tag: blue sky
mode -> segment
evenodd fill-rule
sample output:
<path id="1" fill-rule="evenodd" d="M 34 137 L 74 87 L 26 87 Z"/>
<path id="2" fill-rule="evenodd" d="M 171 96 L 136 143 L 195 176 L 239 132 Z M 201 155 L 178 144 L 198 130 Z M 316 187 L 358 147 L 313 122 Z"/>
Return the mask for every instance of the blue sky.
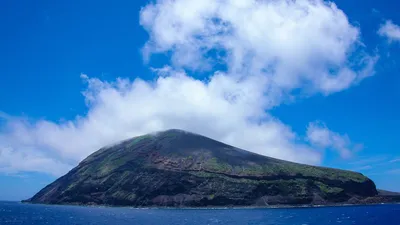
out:
<path id="1" fill-rule="evenodd" d="M 204 5 L 193 3 L 195 9 L 205 7 L 205 11 L 193 11 L 203 16 L 198 17 L 184 14 L 192 9 L 179 1 L 173 4 L 175 11 L 162 4 L 152 6 L 146 1 L 74 1 L 64 2 L 44 1 L 7 1 L 1 3 L 0 82 L 0 199 L 17 200 L 29 197 L 72 167 L 89 154 L 102 146 L 135 135 L 175 127 L 190 130 L 262 154 L 294 161 L 359 171 L 372 178 L 379 188 L 400 191 L 400 141 L 398 137 L 400 103 L 400 38 L 396 24 L 400 24 L 400 15 L 395 1 L 334 1 L 339 11 L 326 2 L 314 7 L 304 0 L 304 6 L 316 10 L 305 17 L 304 21 L 314 21 L 322 15 L 328 15 L 321 23 L 331 29 L 329 34 L 315 23 L 309 22 L 307 28 L 291 30 L 278 27 L 271 20 L 274 10 L 282 8 L 290 12 L 298 10 L 288 5 L 272 5 L 269 13 L 264 13 L 260 20 L 266 25 L 258 28 L 257 17 L 244 22 L 232 18 L 230 13 L 244 9 L 225 1 L 217 4 L 204 1 Z M 225 34 L 214 33 L 213 26 L 198 30 L 198 22 L 214 8 L 219 8 L 212 16 L 230 23 Z M 353 80 L 342 79 L 334 72 L 352 70 Z M 260 72 L 258 64 L 266 64 L 275 72 Z M 257 13 L 256 9 L 244 5 L 248 18 Z M 361 64 L 359 58 L 370 59 L 372 70 Z M 179 32 L 171 25 L 173 21 L 180 24 Z M 241 56 L 250 57 L 250 62 L 241 60 Z M 277 16 L 284 22 L 288 19 L 285 15 Z M 303 19 L 292 27 L 301 27 Z M 334 71 L 322 79 L 325 71 Z M 277 38 L 268 32 L 284 35 Z M 383 26 L 390 20 L 393 26 Z M 272 63 L 271 59 L 278 59 L 278 64 Z M 326 82 L 332 76 L 335 82 Z M 137 82 L 136 78 L 142 79 L 144 84 Z M 251 48 L 247 54 L 239 55 Z M 233 98 L 227 100 L 226 93 Z"/>

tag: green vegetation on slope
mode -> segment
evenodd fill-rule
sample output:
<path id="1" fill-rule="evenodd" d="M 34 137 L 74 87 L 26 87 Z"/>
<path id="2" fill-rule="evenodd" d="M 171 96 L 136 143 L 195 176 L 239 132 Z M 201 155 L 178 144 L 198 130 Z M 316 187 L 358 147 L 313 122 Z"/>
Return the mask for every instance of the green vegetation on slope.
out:
<path id="1" fill-rule="evenodd" d="M 30 201 L 34 202 L 60 204 L 97 204 L 147 206 L 155 205 L 161 206 L 253 205 L 288 204 L 323 204 L 331 202 L 342 202 L 376 196 L 377 192 L 374 183 L 362 174 L 348 171 L 304 165 L 280 160 L 251 153 L 199 135 L 177 130 L 168 131 L 136 137 L 108 147 L 103 148 L 88 157 L 66 175 L 46 187 L 33 197 Z"/>

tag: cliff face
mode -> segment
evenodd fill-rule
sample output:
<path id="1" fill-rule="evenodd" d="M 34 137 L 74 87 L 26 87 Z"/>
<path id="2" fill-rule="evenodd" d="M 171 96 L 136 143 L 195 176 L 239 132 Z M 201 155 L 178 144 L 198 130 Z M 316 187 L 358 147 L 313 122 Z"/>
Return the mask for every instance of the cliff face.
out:
<path id="1" fill-rule="evenodd" d="M 358 203 L 368 199 L 374 199 L 378 193 L 374 183 L 369 179 L 361 174 L 353 172 L 298 164 L 259 155 L 227 145 L 205 137 L 179 130 L 169 130 L 160 133 L 132 138 L 112 147 L 103 148 L 89 156 L 67 174 L 46 187 L 27 201 L 35 203 L 66 204 L 93 204 L 143 206 L 187 206 L 191 207 L 204 206 L 244 206 L 251 205 L 255 206 L 276 205 L 351 203 Z"/>

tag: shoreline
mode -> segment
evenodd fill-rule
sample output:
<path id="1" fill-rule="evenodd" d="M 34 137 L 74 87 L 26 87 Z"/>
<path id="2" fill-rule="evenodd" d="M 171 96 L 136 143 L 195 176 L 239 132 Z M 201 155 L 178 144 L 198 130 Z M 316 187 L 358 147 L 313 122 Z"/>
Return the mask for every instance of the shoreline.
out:
<path id="1" fill-rule="evenodd" d="M 324 208 L 349 207 L 375 206 L 386 205 L 399 205 L 400 202 L 394 202 L 372 203 L 348 204 L 337 204 L 315 205 L 281 205 L 259 206 L 217 206 L 195 207 L 171 207 L 153 206 L 141 207 L 129 206 L 107 205 L 82 204 L 56 204 L 36 203 L 20 201 L 14 201 L 14 202 L 22 204 L 40 205 L 47 206 L 68 206 L 101 208 L 117 208 L 140 209 L 145 209 L 168 210 L 230 210 L 253 209 L 301 209 Z"/>

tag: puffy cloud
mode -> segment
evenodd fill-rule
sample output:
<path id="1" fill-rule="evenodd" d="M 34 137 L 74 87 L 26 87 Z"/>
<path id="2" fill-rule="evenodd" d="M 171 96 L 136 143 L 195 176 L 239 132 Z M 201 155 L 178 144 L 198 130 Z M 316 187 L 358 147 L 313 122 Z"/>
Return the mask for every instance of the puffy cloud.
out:
<path id="1" fill-rule="evenodd" d="M 4 147 L 0 149 L 0 172 L 8 174 L 14 174 L 23 171 L 39 172 L 43 172 L 57 176 L 63 174 L 71 168 L 71 165 L 69 165 L 54 159 L 55 158 L 50 158 L 44 155 L 39 151 L 36 151 L 36 149 L 30 149 L 28 148 L 16 150 L 9 148 Z"/>
<path id="2" fill-rule="evenodd" d="M 325 125 L 320 122 L 313 122 L 308 125 L 307 131 L 307 137 L 311 144 L 319 148 L 336 150 L 342 158 L 350 158 L 353 154 L 361 149 L 363 145 L 352 143 L 347 135 L 342 135 L 338 133 L 332 131 L 328 129 Z"/>
<path id="3" fill-rule="evenodd" d="M 400 26 L 399 26 L 395 24 L 390 20 L 387 20 L 384 24 L 383 23 L 378 31 L 378 33 L 379 35 L 385 37 L 390 41 L 400 41 Z"/>
<path id="4" fill-rule="evenodd" d="M 154 4 L 150 4 L 141 10 L 141 23 L 150 34 L 150 39 L 144 49 L 146 56 L 156 53 L 171 52 L 174 65 L 189 69 L 203 69 L 214 68 L 215 63 L 226 63 L 229 73 L 239 76 L 260 75 L 265 76 L 267 80 L 265 89 L 274 92 L 290 92 L 300 87 L 307 92 L 320 92 L 327 94 L 345 89 L 365 78 L 373 74 L 373 69 L 376 59 L 360 51 L 361 46 L 359 40 L 360 32 L 358 28 L 350 24 L 347 17 L 334 3 L 317 0 L 300 0 L 266 1 L 252 0 L 248 1 L 226 0 L 210 0 L 198 1 L 176 0 L 161 0 Z"/>
<path id="5" fill-rule="evenodd" d="M 359 29 L 350 24 L 346 16 L 335 4 L 318 0 L 272 1 L 207 0 L 201 1 L 174 0 L 160 0 L 143 8 L 140 13 L 141 23 L 151 36 L 143 49 L 144 56 L 151 60 L 151 54 L 166 53 L 171 56 L 171 66 L 154 69 L 157 78 L 152 82 L 136 79 L 119 78 L 114 81 L 104 81 L 84 75 L 80 76 L 87 84 L 87 89 L 83 94 L 88 107 L 88 113 L 73 120 L 58 123 L 44 120 L 34 121 L 2 115 L 6 122 L 0 134 L 0 148 L 5 157 L 0 163 L 2 170 L 27 171 L 38 171 L 61 174 L 92 152 L 102 147 L 136 135 L 173 128 L 179 128 L 197 133 L 261 154 L 288 160 L 312 164 L 320 164 L 323 156 L 322 147 L 338 150 L 341 156 L 348 157 L 352 145 L 349 139 L 316 124 L 309 125 L 308 138 L 313 145 L 309 145 L 305 139 L 293 132 L 291 128 L 269 114 L 268 110 L 286 101 L 295 100 L 298 95 L 307 96 L 318 93 L 329 94 L 346 89 L 372 74 L 375 58 L 364 53 L 361 48 Z M 188 71 L 207 73 L 208 79 L 200 80 L 188 75 Z"/>
<path id="6" fill-rule="evenodd" d="M 316 164 L 320 162 L 320 153 L 303 144 L 296 144 L 297 136 L 288 127 L 266 113 L 263 109 L 264 105 L 261 96 L 262 84 L 255 78 L 238 83 L 228 76 L 222 73 L 214 75 L 209 82 L 205 83 L 192 78 L 181 72 L 170 71 L 168 77 L 160 77 L 152 84 L 139 79 L 132 82 L 126 79 L 121 79 L 111 83 L 83 76 L 88 84 L 88 88 L 84 94 L 90 108 L 88 114 L 73 121 L 69 121 L 59 124 L 44 120 L 32 123 L 16 118 L 8 121 L 8 131 L 3 133 L 1 144 L 14 147 L 17 151 L 28 152 L 42 152 L 61 160 L 76 162 L 82 159 L 92 152 L 106 145 L 128 138 L 146 133 L 173 128 L 183 129 L 208 136 L 224 142 L 262 154 L 294 161 Z"/>

